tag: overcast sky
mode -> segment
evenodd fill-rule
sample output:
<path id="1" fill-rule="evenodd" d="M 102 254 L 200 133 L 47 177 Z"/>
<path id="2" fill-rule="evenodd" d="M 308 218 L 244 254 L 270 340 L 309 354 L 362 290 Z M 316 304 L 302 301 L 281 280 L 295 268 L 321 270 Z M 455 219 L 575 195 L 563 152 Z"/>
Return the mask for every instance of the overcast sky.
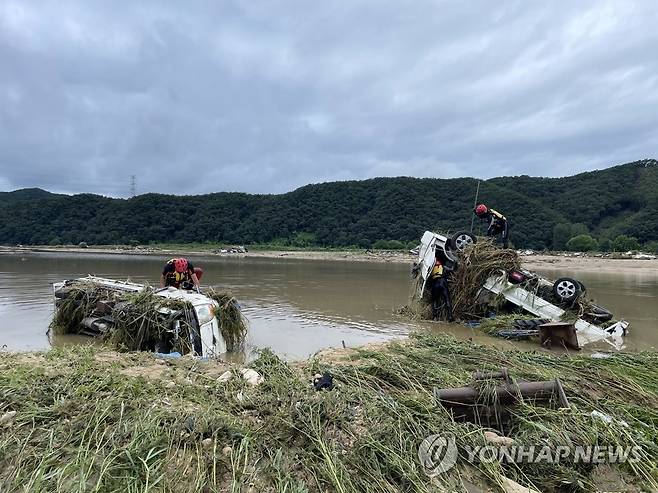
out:
<path id="1" fill-rule="evenodd" d="M 658 155 L 658 1 L 492 1 L 354 0 L 317 2 L 301 1 L 69 1 L 1 0 L 0 5 L 0 191 L 34 186 L 65 193 L 90 192 L 124 197 L 130 194 L 130 175 L 136 175 L 138 193 L 155 192 L 185 194 L 230 191 L 269 193 L 286 192 L 307 183 L 386 176 L 444 177 L 517 175 L 560 176 Z"/>

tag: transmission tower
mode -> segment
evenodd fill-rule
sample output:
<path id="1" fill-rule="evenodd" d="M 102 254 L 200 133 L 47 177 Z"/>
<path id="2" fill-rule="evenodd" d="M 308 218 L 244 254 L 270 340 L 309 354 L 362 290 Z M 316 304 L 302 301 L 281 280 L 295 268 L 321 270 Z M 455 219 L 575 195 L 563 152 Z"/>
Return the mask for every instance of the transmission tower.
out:
<path id="1" fill-rule="evenodd" d="M 131 197 L 135 197 L 136 195 L 136 175 L 131 175 L 130 178 L 130 195 Z"/>

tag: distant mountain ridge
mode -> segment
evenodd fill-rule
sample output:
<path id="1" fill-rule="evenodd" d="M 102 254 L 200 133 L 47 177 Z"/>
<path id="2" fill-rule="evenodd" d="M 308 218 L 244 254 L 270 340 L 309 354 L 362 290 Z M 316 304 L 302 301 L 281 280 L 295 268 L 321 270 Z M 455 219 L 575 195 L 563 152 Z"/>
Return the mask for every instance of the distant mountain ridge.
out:
<path id="1" fill-rule="evenodd" d="M 58 195 L 39 188 L 27 188 L 23 189 L 7 192 L 0 192 L 0 203 L 6 202 L 38 200 L 47 198 Z"/>
<path id="2" fill-rule="evenodd" d="M 469 229 L 477 180 L 472 178 L 441 179 L 398 177 L 308 185 L 282 195 L 255 195 L 225 192 L 194 196 L 147 194 L 128 199 L 114 199 L 91 194 L 61 195 L 34 188 L 0 193 L 0 242 L 7 244 L 75 244 L 82 241 L 92 244 L 175 242 L 278 243 L 326 246 L 352 246 L 369 247 L 378 240 L 416 241 L 424 230 L 454 231 Z M 481 181 L 479 201 L 504 212 L 510 222 L 513 244 L 518 247 L 539 249 L 555 247 L 555 225 L 572 225 L 573 231 L 586 232 L 599 239 L 612 238 L 620 234 L 633 236 L 643 243 L 658 240 L 658 161 L 649 159 L 563 178 L 503 177 Z"/>

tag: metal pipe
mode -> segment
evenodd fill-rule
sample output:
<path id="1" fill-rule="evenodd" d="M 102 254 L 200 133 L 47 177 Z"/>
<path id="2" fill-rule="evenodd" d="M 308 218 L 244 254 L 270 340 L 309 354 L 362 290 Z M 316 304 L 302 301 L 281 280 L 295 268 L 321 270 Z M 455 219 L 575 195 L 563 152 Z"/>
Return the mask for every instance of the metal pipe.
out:
<path id="1" fill-rule="evenodd" d="M 511 384 L 511 378 L 507 368 L 501 368 L 501 371 L 495 371 L 487 372 L 477 371 L 473 373 L 473 379 L 477 381 L 479 380 L 502 379 Z"/>
<path id="2" fill-rule="evenodd" d="M 506 383 L 498 386 L 493 389 L 496 396 L 496 402 L 502 404 L 510 404 L 514 403 L 521 398 L 547 400 L 554 396 L 558 398 L 563 407 L 569 407 L 569 403 L 560 382 L 558 379 L 551 381 L 529 382 L 522 382 L 515 384 Z M 434 395 L 438 402 L 446 407 L 481 404 L 488 404 L 483 399 L 482 390 L 471 387 L 460 387 L 462 388 L 434 389 Z"/>

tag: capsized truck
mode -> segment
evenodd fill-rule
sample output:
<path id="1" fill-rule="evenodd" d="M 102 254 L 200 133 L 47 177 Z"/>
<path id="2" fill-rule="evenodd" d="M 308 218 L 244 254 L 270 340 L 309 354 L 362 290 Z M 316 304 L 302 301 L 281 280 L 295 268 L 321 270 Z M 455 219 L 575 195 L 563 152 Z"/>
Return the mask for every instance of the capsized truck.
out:
<path id="1" fill-rule="evenodd" d="M 428 231 L 426 231 L 422 236 L 420 245 L 415 249 L 418 254 L 418 260 L 417 265 L 423 280 L 419 295 L 423 295 L 422 294 L 435 262 L 435 253 L 437 249 L 440 249 L 448 260 L 447 270 L 453 270 L 457 267 L 459 252 L 476 242 L 476 237 L 470 233 L 464 232 L 458 232 L 451 237 Z"/>
<path id="2" fill-rule="evenodd" d="M 585 292 L 584 284 L 572 278 L 562 278 L 552 281 L 530 271 L 508 272 L 501 271 L 488 278 L 482 287 L 478 300 L 483 303 L 492 296 L 502 296 L 509 302 L 529 313 L 541 318 L 557 322 L 563 320 L 566 314 L 565 310 L 547 298 L 555 299 L 564 303 L 571 303 Z M 423 234 L 418 251 L 417 268 L 424 281 L 419 289 L 421 296 L 435 261 L 435 249 L 441 249 L 450 263 L 449 269 L 457 268 L 460 252 L 476 242 L 476 238 L 469 233 L 460 232 L 450 237 L 437 233 L 427 231 Z M 581 317 L 574 323 L 579 343 L 583 345 L 601 341 L 605 341 L 617 349 L 622 349 L 623 339 L 627 332 L 630 323 L 624 320 L 611 322 L 612 314 L 607 310 L 595 305 L 596 313 L 588 314 L 589 321 Z"/>
<path id="3" fill-rule="evenodd" d="M 163 298 L 179 300 L 188 302 L 192 310 L 175 310 L 165 307 L 160 307 L 155 315 L 167 321 L 171 335 L 175 338 L 180 336 L 180 324 L 185 323 L 192 326 L 193 330 L 189 331 L 190 339 L 189 343 L 197 355 L 204 357 L 217 357 L 227 350 L 225 341 L 221 334 L 216 316 L 219 307 L 216 301 L 199 292 L 191 290 L 178 289 L 171 287 L 156 289 L 153 294 Z M 68 296 L 75 285 L 82 283 L 96 286 L 118 294 L 127 293 L 136 293 L 146 289 L 145 285 L 128 281 L 121 281 L 89 275 L 81 278 L 53 283 L 53 288 L 56 308 Z M 114 321 L 111 313 L 104 313 L 101 309 L 99 313 L 90 315 L 81 321 L 80 333 L 91 336 L 101 336 L 112 328 Z M 167 347 L 153 347 L 156 352 L 169 352 Z"/>

